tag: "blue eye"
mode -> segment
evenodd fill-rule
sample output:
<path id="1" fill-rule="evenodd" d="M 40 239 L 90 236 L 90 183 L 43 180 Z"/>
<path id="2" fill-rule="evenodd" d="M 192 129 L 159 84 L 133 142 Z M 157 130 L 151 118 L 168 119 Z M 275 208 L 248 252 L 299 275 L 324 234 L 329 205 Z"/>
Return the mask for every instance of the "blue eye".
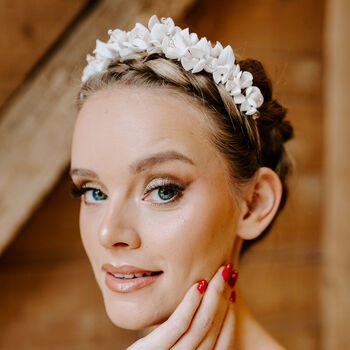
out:
<path id="1" fill-rule="evenodd" d="M 105 200 L 107 197 L 101 190 L 93 188 L 86 188 L 84 192 L 85 192 L 85 201 L 87 202 L 91 202 Z"/>
<path id="2" fill-rule="evenodd" d="M 158 197 L 159 198 L 163 201 L 167 201 L 172 199 L 176 194 L 176 190 L 169 187 L 168 185 L 168 187 L 162 186 L 164 187 L 160 187 L 152 191 L 148 197 L 152 197 L 155 201 Z"/>
<path id="3" fill-rule="evenodd" d="M 106 199 L 108 196 L 101 191 L 100 189 L 91 187 L 78 187 L 74 184 L 72 184 L 71 191 L 73 197 L 79 197 L 83 195 L 84 195 L 84 199 L 86 203 L 92 203 L 101 201 Z"/>
<path id="4" fill-rule="evenodd" d="M 170 179 L 164 178 L 160 178 L 152 181 L 147 187 L 145 191 L 146 201 L 150 201 L 154 203 L 152 204 L 159 205 L 167 204 L 173 202 L 174 202 L 180 199 L 185 189 L 183 185 L 177 183 Z"/>

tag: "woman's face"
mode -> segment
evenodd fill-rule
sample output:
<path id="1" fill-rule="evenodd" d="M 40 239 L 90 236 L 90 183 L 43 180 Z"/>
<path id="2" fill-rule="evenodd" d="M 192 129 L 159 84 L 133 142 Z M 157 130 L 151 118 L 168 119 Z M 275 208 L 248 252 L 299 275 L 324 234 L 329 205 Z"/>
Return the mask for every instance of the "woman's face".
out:
<path id="1" fill-rule="evenodd" d="M 181 300 L 191 285 L 202 279 L 210 279 L 221 264 L 230 262 L 235 236 L 237 210 L 226 178 L 227 174 L 225 164 L 213 146 L 207 141 L 206 127 L 200 117 L 200 110 L 182 98 L 163 90 L 119 87 L 115 87 L 108 90 L 98 92 L 86 101 L 77 118 L 72 145 L 71 175 L 76 186 L 84 188 L 80 212 L 80 227 L 82 240 L 103 296 L 107 314 L 115 325 L 130 329 L 139 329 L 158 324 L 167 319 Z"/>

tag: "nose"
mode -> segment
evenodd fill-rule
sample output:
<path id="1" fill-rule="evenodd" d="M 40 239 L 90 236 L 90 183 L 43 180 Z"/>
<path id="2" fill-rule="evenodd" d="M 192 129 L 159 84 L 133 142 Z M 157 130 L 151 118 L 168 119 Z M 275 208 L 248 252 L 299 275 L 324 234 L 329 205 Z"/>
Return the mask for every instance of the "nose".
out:
<path id="1" fill-rule="evenodd" d="M 108 249 L 112 249 L 116 247 L 122 247 L 131 249 L 135 249 L 141 246 L 141 238 L 136 229 L 136 210 L 131 204 L 116 198 L 111 198 L 100 226 L 98 234 L 99 242 L 101 245 Z"/>

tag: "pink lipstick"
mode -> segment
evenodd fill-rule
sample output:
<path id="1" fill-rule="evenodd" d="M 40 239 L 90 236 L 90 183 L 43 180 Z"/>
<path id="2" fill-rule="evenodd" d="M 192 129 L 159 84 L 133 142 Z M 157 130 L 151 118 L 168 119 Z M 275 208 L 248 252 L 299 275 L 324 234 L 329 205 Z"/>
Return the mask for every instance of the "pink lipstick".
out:
<path id="1" fill-rule="evenodd" d="M 152 284 L 162 275 L 163 271 L 156 271 L 146 270 L 138 267 L 126 265 L 115 267 L 110 264 L 104 264 L 102 268 L 106 273 L 105 278 L 105 282 L 108 288 L 112 291 L 120 293 L 127 293 L 135 291 L 143 288 Z"/>

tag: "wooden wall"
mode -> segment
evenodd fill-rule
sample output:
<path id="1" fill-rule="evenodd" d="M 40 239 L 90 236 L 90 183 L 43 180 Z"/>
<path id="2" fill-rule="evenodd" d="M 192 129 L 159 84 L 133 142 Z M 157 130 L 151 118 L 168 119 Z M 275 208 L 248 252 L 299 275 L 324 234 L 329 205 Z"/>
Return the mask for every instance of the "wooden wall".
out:
<path id="1" fill-rule="evenodd" d="M 325 98 L 325 125 L 324 132 L 325 138 L 324 185 L 325 199 L 323 203 L 324 213 L 324 218 L 322 248 L 324 259 L 322 279 L 322 297 L 323 343 L 324 349 L 350 349 L 349 327 L 350 323 L 350 302 L 349 298 L 350 282 L 350 256 L 349 251 L 350 229 L 349 220 L 350 206 L 349 202 L 350 194 L 350 140 L 349 136 L 350 124 L 349 116 L 350 112 L 349 87 L 350 75 L 350 47 L 349 42 L 350 24 L 348 16 L 350 12 L 350 2 L 346 0 L 332 0 L 327 3 L 327 14 L 325 44 L 325 84 L 324 88 Z"/>
<path id="2" fill-rule="evenodd" d="M 323 140 L 323 111 L 322 98 L 324 1 L 302 0 L 274 0 L 218 1 L 200 0 L 187 14 L 180 25 L 189 25 L 191 29 L 213 41 L 219 40 L 224 44 L 230 44 L 241 57 L 254 57 L 263 62 L 275 85 L 275 95 L 289 110 L 289 118 L 295 126 L 296 139 L 287 146 L 295 159 L 296 167 L 291 184 L 290 198 L 286 208 L 267 238 L 253 247 L 243 258 L 241 266 L 242 285 L 253 311 L 265 326 L 288 348 L 312 350 L 321 348 L 320 332 L 321 328 L 319 297 L 321 256 L 320 252 Z M 0 258 L 0 348 L 9 349 L 62 349 L 94 349 L 98 346 L 108 349 L 123 349 L 137 334 L 118 330 L 108 320 L 90 267 L 81 246 L 77 223 L 79 203 L 69 197 L 68 178 L 65 174 L 47 199 L 25 226 L 16 239 Z M 4 42 L 2 26 L 6 23 L 19 31 L 18 41 L 28 40 L 18 23 L 28 23 L 40 34 L 36 45 L 23 44 L 21 55 L 30 56 L 29 63 L 16 78 L 7 79 L 5 67 L 1 76 L 1 96 L 4 101 L 24 77 L 30 68 L 84 6 L 87 1 L 40 1 L 30 0 L 33 10 L 29 12 L 20 6 L 21 0 L 12 0 L 11 4 L 16 4 L 17 22 L 10 19 L 14 12 L 8 11 L 10 0 L 1 3 L 7 10 L 7 22 L 0 21 L 0 44 Z M 0 67 L 13 64 L 11 56 L 2 57 Z M 48 18 L 55 24 L 52 32 L 46 30 Z"/>
<path id="3" fill-rule="evenodd" d="M 0 4 L 0 26 L 1 30 L 0 39 L 1 60 L 0 69 L 0 107 L 20 85 L 25 77 L 31 70 L 38 61 L 46 52 L 64 30 L 90 0 L 28 0 L 24 1 L 18 0 L 2 0 Z"/>

